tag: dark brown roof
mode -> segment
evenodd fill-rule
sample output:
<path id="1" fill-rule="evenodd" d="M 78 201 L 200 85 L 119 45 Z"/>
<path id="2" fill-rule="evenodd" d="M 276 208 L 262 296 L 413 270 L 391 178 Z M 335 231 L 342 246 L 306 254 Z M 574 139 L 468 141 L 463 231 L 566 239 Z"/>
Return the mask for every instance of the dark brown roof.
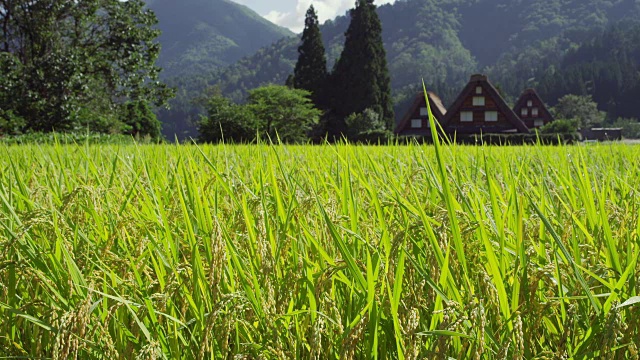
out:
<path id="1" fill-rule="evenodd" d="M 402 119 L 398 124 L 395 130 L 395 134 L 401 132 L 407 125 L 411 119 L 413 114 L 424 104 L 426 104 L 424 92 L 419 92 L 416 96 L 411 106 L 407 111 Z M 442 100 L 433 92 L 427 92 L 430 104 L 431 111 L 436 120 L 441 124 L 447 111 L 443 104 Z"/>
<path id="2" fill-rule="evenodd" d="M 487 75 L 476 74 L 471 76 L 470 81 L 462 91 L 450 108 L 444 118 L 443 127 L 446 130 L 447 125 L 451 122 L 452 118 L 460 109 L 463 106 L 464 100 L 474 92 L 475 87 L 482 84 L 488 90 L 488 95 L 494 99 L 499 110 L 504 114 L 506 118 L 519 132 L 528 133 L 529 129 L 526 125 L 507 104 L 506 102 L 496 89 L 489 81 Z"/>

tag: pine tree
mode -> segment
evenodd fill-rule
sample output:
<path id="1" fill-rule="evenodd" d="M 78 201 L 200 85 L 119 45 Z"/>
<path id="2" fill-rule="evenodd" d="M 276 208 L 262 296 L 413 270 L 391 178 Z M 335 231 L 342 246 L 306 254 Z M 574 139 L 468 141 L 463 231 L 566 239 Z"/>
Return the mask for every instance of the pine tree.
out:
<path id="1" fill-rule="evenodd" d="M 312 4 L 306 13 L 305 28 L 302 35 L 302 43 L 298 49 L 299 57 L 294 72 L 293 83 L 295 88 L 309 91 L 314 104 L 319 108 L 326 108 L 326 103 L 323 99 L 323 90 L 325 86 L 327 75 L 325 50 L 320 31 L 318 17 Z"/>
<path id="2" fill-rule="evenodd" d="M 394 113 L 391 95 L 390 77 L 387 66 L 386 55 L 382 39 L 382 26 L 372 0 L 358 0 L 355 8 L 350 11 L 351 22 L 345 36 L 345 45 L 340 58 L 336 64 L 330 80 L 332 87 L 332 102 L 337 118 L 344 118 L 355 113 L 361 113 L 367 109 L 373 110 L 382 116 L 387 130 L 392 130 L 394 126 Z M 337 123 L 329 124 L 330 132 L 334 131 L 344 132 L 345 123 Z"/>

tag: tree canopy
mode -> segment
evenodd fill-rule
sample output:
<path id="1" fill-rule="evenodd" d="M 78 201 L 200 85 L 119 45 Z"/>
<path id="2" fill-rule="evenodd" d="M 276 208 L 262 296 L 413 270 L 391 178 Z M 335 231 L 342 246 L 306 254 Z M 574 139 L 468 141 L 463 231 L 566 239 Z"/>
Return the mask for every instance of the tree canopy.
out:
<path id="1" fill-rule="evenodd" d="M 47 0 L 34 1 L 20 0 L 0 0 L 0 108 L 14 117 L 23 119 L 22 131 L 70 131 L 82 129 L 122 132 L 126 126 L 120 119 L 128 101 L 148 102 L 158 106 L 164 105 L 171 94 L 170 88 L 158 81 L 159 68 L 155 65 L 161 46 L 155 41 L 160 32 L 153 28 L 157 23 L 155 15 L 146 8 L 143 0 L 131 0 L 124 2 L 116 0 L 87 0 L 69 1 Z"/>
<path id="2" fill-rule="evenodd" d="M 581 96 L 570 94 L 561 98 L 558 103 L 553 109 L 556 118 L 563 119 L 576 120 L 578 125 L 583 128 L 588 128 L 601 125 L 607 114 L 598 110 L 598 104 L 594 102 L 590 96 Z"/>
<path id="3" fill-rule="evenodd" d="M 246 104 L 242 105 L 235 104 L 218 94 L 214 95 L 209 101 L 207 107 L 207 116 L 202 116 L 199 124 L 200 134 L 200 140 L 204 142 L 219 142 L 223 140 L 231 142 L 248 142 L 255 141 L 257 135 L 264 141 L 282 142 L 289 143 L 306 142 L 309 138 L 309 133 L 318 122 L 322 112 L 314 107 L 308 91 L 276 85 L 270 85 L 252 90 L 249 95 Z"/>
<path id="4" fill-rule="evenodd" d="M 252 90 L 249 94 L 247 104 L 259 121 L 259 128 L 263 134 L 267 136 L 273 141 L 279 140 L 285 142 L 303 142 L 307 140 L 309 132 L 318 121 L 322 111 L 315 108 L 309 97 L 310 93 L 308 91 L 297 89 L 291 89 L 285 86 L 271 85 Z"/>
<path id="5" fill-rule="evenodd" d="M 199 124 L 200 141 L 205 142 L 211 142 L 216 143 L 224 141 L 227 142 L 237 142 L 241 143 L 250 142 L 255 139 L 258 129 L 258 125 L 253 113 L 247 106 L 239 105 L 234 103 L 217 92 L 207 102 L 206 108 L 207 116 L 202 115 Z"/>

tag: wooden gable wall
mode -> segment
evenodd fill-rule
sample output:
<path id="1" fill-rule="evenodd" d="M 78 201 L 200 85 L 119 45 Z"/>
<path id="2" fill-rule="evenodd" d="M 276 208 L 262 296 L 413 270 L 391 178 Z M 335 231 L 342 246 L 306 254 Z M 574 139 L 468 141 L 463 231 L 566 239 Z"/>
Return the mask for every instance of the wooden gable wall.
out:
<path id="1" fill-rule="evenodd" d="M 427 136 L 431 134 L 430 125 L 424 93 L 420 92 L 415 96 L 414 101 L 397 126 L 394 132 L 399 135 Z M 446 112 L 441 100 L 436 94 L 429 92 L 428 94 L 432 113 L 437 121 L 442 125 L 443 117 Z M 421 126 L 415 126 L 417 122 Z"/>
<path id="2" fill-rule="evenodd" d="M 493 86 L 485 75 L 473 75 L 470 81 L 446 114 L 444 123 L 445 131 L 450 134 L 457 133 L 464 134 L 529 132 L 526 126 L 506 103 Z M 474 98 L 482 99 L 483 103 L 474 103 Z"/>
<path id="3" fill-rule="evenodd" d="M 539 128 L 553 121 L 553 117 L 544 103 L 537 93 L 532 89 L 527 89 L 522 94 L 514 107 L 514 111 L 526 125 L 530 129 Z"/>

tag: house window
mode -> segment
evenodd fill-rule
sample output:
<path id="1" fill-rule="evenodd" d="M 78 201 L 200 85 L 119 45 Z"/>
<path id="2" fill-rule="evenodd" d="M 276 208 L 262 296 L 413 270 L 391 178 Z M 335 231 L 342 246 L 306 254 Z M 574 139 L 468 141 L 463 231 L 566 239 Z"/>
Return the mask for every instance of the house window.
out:
<path id="1" fill-rule="evenodd" d="M 469 111 L 462 111 L 460 114 L 460 121 L 463 122 L 473 122 L 473 112 Z"/>
<path id="2" fill-rule="evenodd" d="M 534 123 L 534 127 L 542 127 L 544 124 L 544 120 L 535 120 Z"/>
<path id="3" fill-rule="evenodd" d="M 482 88 L 481 86 L 477 86 L 475 92 L 477 94 L 482 94 Z"/>
<path id="4" fill-rule="evenodd" d="M 411 122 L 411 128 L 422 128 L 422 120 L 420 119 L 412 119 Z"/>
<path id="5" fill-rule="evenodd" d="M 532 108 L 531 111 L 532 116 L 538 116 L 539 113 L 538 108 Z"/>
<path id="6" fill-rule="evenodd" d="M 532 107 L 533 105 L 533 104 L 532 100 L 528 100 L 530 101 L 527 101 L 527 107 Z"/>
<path id="7" fill-rule="evenodd" d="M 528 116 L 528 109 L 526 108 L 522 108 L 521 111 L 521 116 L 525 117 Z"/>
<path id="8" fill-rule="evenodd" d="M 473 106 L 485 106 L 485 98 L 483 97 L 473 97 Z"/>
<path id="9" fill-rule="evenodd" d="M 428 116 L 428 109 L 425 107 L 421 107 L 420 110 L 420 116 Z"/>
<path id="10" fill-rule="evenodd" d="M 488 122 L 496 122 L 498 119 L 498 112 L 496 111 L 489 111 L 485 112 L 485 121 Z"/>

